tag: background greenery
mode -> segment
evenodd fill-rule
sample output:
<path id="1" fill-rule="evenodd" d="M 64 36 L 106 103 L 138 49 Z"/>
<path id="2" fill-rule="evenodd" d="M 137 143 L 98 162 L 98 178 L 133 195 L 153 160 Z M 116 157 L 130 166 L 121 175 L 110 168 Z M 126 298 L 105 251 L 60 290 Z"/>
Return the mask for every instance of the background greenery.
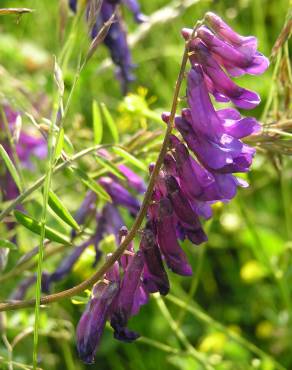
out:
<path id="1" fill-rule="evenodd" d="M 210 242 L 197 248 L 186 242 L 185 246 L 195 272 L 193 278 L 180 278 L 171 274 L 171 294 L 178 298 L 179 305 L 185 302 L 192 313 L 167 299 L 163 302 L 157 297 L 152 299 L 130 323 L 131 327 L 138 330 L 143 338 L 130 346 L 114 340 L 110 328 L 106 329 L 94 366 L 86 367 L 78 359 L 75 347 L 74 331 L 84 306 L 74 304 L 68 299 L 41 310 L 40 349 L 40 368 L 53 370 L 62 369 L 160 370 L 167 369 L 197 370 L 204 368 L 196 361 L 193 348 L 205 355 L 215 369 L 230 369 L 234 370 L 257 369 L 269 370 L 276 369 L 274 361 L 253 349 L 252 342 L 288 369 L 292 369 L 291 292 L 292 275 L 291 262 L 292 233 L 291 210 L 291 186 L 292 168 L 290 158 L 275 152 L 259 150 L 249 177 L 250 189 L 239 190 L 238 196 L 229 204 L 215 206 L 213 221 L 206 223 Z M 99 48 L 80 76 L 65 123 L 65 131 L 77 151 L 92 144 L 92 101 L 105 102 L 114 118 L 124 142 L 139 130 L 143 136 L 145 132 L 164 129 L 157 117 L 159 112 L 170 109 L 173 90 L 184 46 L 179 30 L 184 26 L 191 27 L 210 9 L 221 16 L 240 33 L 257 35 L 259 42 L 259 50 L 268 56 L 283 26 L 289 5 L 288 0 L 238 0 L 207 1 L 201 0 L 174 19 L 161 25 L 157 24 L 133 47 L 133 58 L 137 66 L 136 73 L 137 79 L 130 89 L 135 95 L 126 98 L 122 97 L 111 66 L 104 68 L 104 60 L 109 55 L 104 47 Z M 37 10 L 32 14 L 23 16 L 18 23 L 14 16 L 1 16 L 0 21 L 0 96 L 18 109 L 32 113 L 39 117 L 48 117 L 55 92 L 55 86 L 52 75 L 53 55 L 59 56 L 66 39 L 72 38 L 68 60 L 62 65 L 67 94 L 72 86 L 80 52 L 87 50 L 89 44 L 85 22 L 82 18 L 72 30 L 74 17 L 69 13 L 62 37 L 60 30 L 60 2 L 40 0 L 21 1 L 1 0 L 1 7 L 23 6 Z M 6 313 L 7 338 L 11 341 L 21 332 L 24 336 L 15 347 L 12 359 L 19 363 L 31 365 L 33 311 L 27 310 Z M 68 172 L 54 177 L 53 186 L 73 213 L 77 208 L 86 192 Z M 262 96 L 262 104 L 252 113 L 260 118 L 272 88 L 273 65 L 263 76 L 240 78 L 240 84 L 255 90 Z M 72 286 L 91 274 L 92 251 L 88 250 L 69 277 L 54 287 L 58 291 Z M 14 266 L 20 256 L 39 243 L 37 238 L 19 226 L 18 234 L 19 252 L 11 252 L 6 272 Z M 156 157 L 161 137 L 159 137 L 134 153 L 147 164 Z M 147 16 L 172 2 L 165 0 L 140 0 L 143 11 Z M 0 295 L 3 301 L 26 273 L 1 283 Z M 38 216 L 41 208 L 40 191 L 26 205 L 31 214 Z M 37 171 L 25 174 L 28 182 L 39 177 L 45 170 L 43 163 L 37 163 Z M 46 270 L 53 271 L 62 256 L 56 255 L 43 263 Z M 125 10 L 129 33 L 136 32 L 137 27 Z M 7 348 L 0 341 L 0 357 L 7 358 Z M 288 115 L 278 103 L 277 118 Z M 94 173 L 98 168 L 89 161 L 84 164 Z M 111 136 L 105 129 L 104 142 L 111 142 Z M 29 127 L 30 121 L 24 118 L 24 127 Z M 0 358 L 0 368 L 8 368 Z M 274 118 L 265 116 L 265 123 Z M 49 223 L 54 224 L 53 218 L 49 216 Z M 107 240 L 103 248 L 109 248 Z"/>

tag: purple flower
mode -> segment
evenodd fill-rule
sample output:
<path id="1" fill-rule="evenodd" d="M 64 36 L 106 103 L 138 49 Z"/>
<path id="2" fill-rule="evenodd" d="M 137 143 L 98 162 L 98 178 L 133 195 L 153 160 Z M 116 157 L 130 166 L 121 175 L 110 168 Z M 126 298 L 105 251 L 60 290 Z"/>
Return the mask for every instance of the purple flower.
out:
<path id="1" fill-rule="evenodd" d="M 251 91 L 238 86 L 229 78 L 212 55 L 204 43 L 200 39 L 196 38 L 190 42 L 190 51 L 195 53 L 189 57 L 194 68 L 196 67 L 196 64 L 200 64 L 204 72 L 204 75 L 207 76 L 207 85 L 208 89 L 218 101 L 222 101 L 222 97 L 228 101 L 228 99 L 232 101 L 237 106 L 244 109 L 251 109 L 255 107 L 260 103 L 260 99 L 259 95 Z"/>
<path id="2" fill-rule="evenodd" d="M 198 244 L 207 241 L 207 237 L 203 230 L 198 216 L 195 212 L 187 198 L 183 193 L 179 186 L 178 182 L 176 181 L 175 177 L 171 176 L 167 176 L 165 180 L 168 192 L 168 196 L 171 201 L 174 210 L 180 222 L 182 227 L 184 227 L 186 234 L 193 243 Z"/>
<path id="3" fill-rule="evenodd" d="M 142 252 L 144 257 L 145 262 L 143 274 L 143 281 L 144 285 L 149 293 L 160 292 L 161 295 L 166 295 L 169 291 L 169 282 L 167 274 L 164 268 L 160 252 L 158 246 L 156 242 L 154 233 L 149 229 L 146 228 L 143 233 L 139 248 Z"/>
<path id="4" fill-rule="evenodd" d="M 129 186 L 135 190 L 139 193 L 144 193 L 146 190 L 145 182 L 143 180 L 140 176 L 135 173 L 129 168 L 126 166 L 122 164 L 118 166 L 118 167 L 121 172 L 127 179 Z"/>
<path id="5" fill-rule="evenodd" d="M 200 66 L 195 65 L 188 74 L 188 102 L 191 110 L 183 110 L 183 117 L 190 125 L 184 124 L 184 126 L 193 129 L 188 136 L 185 130 L 185 138 L 191 150 L 195 152 L 202 164 L 206 167 L 221 173 L 236 172 L 246 172 L 250 167 L 255 150 L 249 147 L 236 138 L 232 136 L 225 131 L 224 124 L 228 111 L 225 111 L 224 122 L 217 113 L 212 105 L 206 86 Z M 256 125 L 254 119 L 250 119 L 244 124 Z"/>
<path id="6" fill-rule="evenodd" d="M 111 282 L 107 284 L 103 282 L 98 282 L 93 290 L 93 295 L 88 304 L 87 307 L 80 320 L 77 327 L 77 347 L 79 356 L 84 362 L 89 364 L 94 363 L 94 356 L 102 335 L 111 305 L 118 291 L 118 284 L 115 282 Z"/>
<path id="7" fill-rule="evenodd" d="M 134 66 L 132 60 L 130 50 L 127 41 L 127 37 L 120 18 L 117 14 L 114 21 L 114 22 L 111 26 L 104 40 L 104 44 L 106 45 L 110 52 L 113 62 L 117 67 L 116 73 L 119 80 L 121 84 L 123 94 L 127 94 L 129 82 L 135 79 L 132 73 Z M 117 2 L 112 2 L 105 0 L 102 4 L 101 8 L 100 13 L 97 18 L 96 22 L 92 30 L 92 38 L 96 37 L 103 24 L 109 20 L 115 11 Z"/>
<path id="8" fill-rule="evenodd" d="M 257 48 L 257 41 L 256 37 L 252 36 L 242 36 L 237 33 L 230 27 L 217 15 L 211 12 L 205 14 L 205 19 L 208 24 L 214 31 L 218 36 L 229 43 L 243 53 L 247 55 L 255 55 Z"/>
<path id="9" fill-rule="evenodd" d="M 77 0 L 69 0 L 69 6 L 71 10 L 75 13 L 77 12 Z"/>
<path id="10" fill-rule="evenodd" d="M 156 225 L 157 239 L 159 247 L 162 253 L 169 268 L 174 272 L 180 275 L 187 276 L 192 275 L 192 270 L 190 265 L 188 264 L 186 255 L 180 246 L 177 240 L 176 227 L 176 220 L 170 200 L 166 198 L 164 198 L 159 201 L 159 215 L 156 221 Z"/>
<path id="11" fill-rule="evenodd" d="M 141 12 L 140 6 L 137 0 L 122 0 L 122 1 L 131 11 L 134 14 L 134 18 L 137 23 L 142 23 L 146 21 L 147 21 L 147 17 L 142 13 Z"/>
<path id="12" fill-rule="evenodd" d="M 206 27 L 202 26 L 197 31 L 197 36 L 203 41 L 215 58 L 227 71 L 231 76 L 240 76 L 246 73 L 253 75 L 261 74 L 268 68 L 269 64 L 269 60 L 259 52 L 251 53 L 245 52 L 245 49 L 239 48 L 231 45 L 219 38 L 210 30 Z"/>
<path id="13" fill-rule="evenodd" d="M 114 330 L 114 338 L 127 342 L 131 342 L 140 336 L 136 333 L 127 329 L 127 324 L 130 317 L 138 312 L 138 307 L 145 302 L 144 292 L 141 288 L 142 281 L 141 277 L 144 265 L 144 260 L 141 252 L 137 252 L 130 261 L 125 272 L 117 299 L 115 303 L 115 307 L 111 315 L 111 325 Z"/>
<path id="14" fill-rule="evenodd" d="M 53 273 L 48 276 L 46 284 L 46 292 L 50 291 L 50 287 L 51 283 L 60 281 L 61 280 L 70 273 L 74 265 L 78 260 L 87 247 L 92 244 L 92 240 L 88 240 L 79 246 L 74 249 L 67 257 L 62 260 L 59 266 Z"/>
<path id="15" fill-rule="evenodd" d="M 209 29 L 204 26 L 200 26 L 195 35 L 202 40 L 219 64 L 223 66 L 231 76 L 237 77 L 246 73 L 256 75 L 263 73 L 269 67 L 269 60 L 259 52 L 253 52 L 247 53 L 245 48 L 240 48 L 229 43 L 221 39 Z M 183 29 L 182 33 L 185 39 L 187 39 L 191 36 L 193 31 L 190 29 Z"/>
<path id="16" fill-rule="evenodd" d="M 79 225 L 83 225 L 85 223 L 86 219 L 93 215 L 95 213 L 96 209 L 96 202 L 97 198 L 96 194 L 92 191 L 88 191 L 85 197 L 76 213 L 74 217 L 76 221 Z M 71 236 L 71 237 L 75 237 L 76 235 L 76 231 L 72 229 Z"/>
<path id="17" fill-rule="evenodd" d="M 131 214 L 136 215 L 140 208 L 140 204 L 138 200 L 132 195 L 130 194 L 128 190 L 123 187 L 123 186 L 113 179 L 109 177 L 103 177 L 99 179 L 99 183 L 104 187 L 107 192 L 111 197 L 114 205 L 119 205 L 124 207 L 128 209 Z"/>

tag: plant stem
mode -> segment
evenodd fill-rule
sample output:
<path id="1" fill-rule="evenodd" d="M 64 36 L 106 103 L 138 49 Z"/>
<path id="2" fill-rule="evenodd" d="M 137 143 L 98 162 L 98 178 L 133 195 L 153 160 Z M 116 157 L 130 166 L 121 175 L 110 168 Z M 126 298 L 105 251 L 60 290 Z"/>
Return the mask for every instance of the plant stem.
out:
<path id="1" fill-rule="evenodd" d="M 171 315 L 165 303 L 159 295 L 155 294 L 154 296 L 155 298 L 159 308 L 160 308 L 161 312 L 167 321 L 173 332 L 184 346 L 190 355 L 202 365 L 204 369 L 209 370 L 215 370 L 213 366 L 208 363 L 203 354 L 202 354 L 195 349 L 188 340 L 183 332 L 179 327 L 176 322 Z"/>
<path id="2" fill-rule="evenodd" d="M 188 58 L 188 43 L 187 41 L 185 48 L 178 77 L 175 88 L 169 121 L 160 152 L 150 178 L 149 184 L 140 209 L 133 225 L 128 234 L 119 247 L 107 260 L 96 273 L 89 278 L 78 285 L 72 288 L 58 293 L 45 296 L 40 299 L 40 304 L 46 304 L 57 301 L 61 299 L 71 297 L 89 288 L 99 280 L 107 271 L 122 255 L 137 233 L 143 221 L 147 211 L 148 206 L 151 200 L 153 189 L 169 145 L 169 138 L 173 129 L 175 116 L 178 104 L 178 100 L 181 86 L 184 78 L 185 70 Z M 2 311 L 13 310 L 33 306 L 35 303 L 35 299 L 0 304 L 0 312 Z M 0 214 L 0 220 L 13 209 L 18 198 L 19 203 L 19 196 L 11 206 Z M 31 192 L 41 185 L 38 183 Z M 61 165 L 64 169 L 66 161 Z M 44 176 L 41 181 L 41 184 L 44 180 Z M 55 170 L 61 166 L 59 165 Z"/>
<path id="3" fill-rule="evenodd" d="M 37 180 L 34 184 L 25 191 L 12 201 L 10 205 L 1 212 L 0 217 L 0 222 L 19 204 L 20 204 L 30 195 L 36 190 L 42 186 L 45 180 L 46 176 L 47 175 L 43 175 L 42 177 Z M 83 150 L 77 153 L 73 156 L 57 166 L 53 170 L 53 174 L 59 172 L 69 166 L 74 162 L 87 155 L 99 149 L 113 147 L 110 143 L 105 145 L 96 145 Z"/>

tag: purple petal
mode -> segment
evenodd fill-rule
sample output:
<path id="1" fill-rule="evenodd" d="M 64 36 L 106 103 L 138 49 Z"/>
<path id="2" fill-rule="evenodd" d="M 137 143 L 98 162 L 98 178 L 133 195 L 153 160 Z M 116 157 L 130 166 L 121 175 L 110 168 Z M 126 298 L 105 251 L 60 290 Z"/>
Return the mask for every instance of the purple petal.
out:
<path id="1" fill-rule="evenodd" d="M 158 244 L 168 266 L 172 271 L 180 275 L 187 276 L 192 275 L 192 270 L 190 265 L 188 264 L 186 255 L 178 243 L 176 236 L 176 228 L 172 206 L 170 202 L 166 197 L 159 202 L 159 218 L 157 221 L 157 236 Z"/>
<path id="2" fill-rule="evenodd" d="M 86 309 L 79 322 L 77 328 L 77 347 L 79 356 L 84 362 L 89 364 L 94 363 L 94 356 L 103 332 L 110 307 L 118 291 L 118 284 L 114 283 L 106 284 L 100 281 L 94 288 L 93 293 L 93 297 L 89 302 Z"/>
<path id="3" fill-rule="evenodd" d="M 161 295 L 166 295 L 169 291 L 169 283 L 167 274 L 164 268 L 160 252 L 153 233 L 150 229 L 144 229 L 142 237 L 139 247 L 143 254 L 145 262 L 143 277 L 143 282 L 145 286 L 149 293 L 160 292 Z"/>

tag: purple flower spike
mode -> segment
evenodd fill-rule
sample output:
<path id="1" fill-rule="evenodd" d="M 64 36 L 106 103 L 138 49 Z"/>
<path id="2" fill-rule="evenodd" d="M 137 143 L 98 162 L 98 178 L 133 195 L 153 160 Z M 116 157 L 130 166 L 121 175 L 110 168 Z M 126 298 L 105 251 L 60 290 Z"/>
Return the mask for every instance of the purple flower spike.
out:
<path id="1" fill-rule="evenodd" d="M 138 200 L 129 193 L 130 192 L 117 182 L 112 179 L 113 178 L 107 177 L 103 177 L 99 179 L 99 182 L 105 189 L 111 197 L 113 201 L 113 204 L 123 206 L 127 208 L 133 216 L 135 216 L 139 210 L 140 206 L 140 204 Z"/>
<path id="2" fill-rule="evenodd" d="M 159 203 L 159 217 L 157 221 L 157 236 L 158 244 L 165 258 L 166 263 L 171 270 L 176 273 L 183 276 L 188 276 L 192 275 L 192 270 L 190 265 L 188 264 L 186 255 L 180 246 L 177 240 L 176 231 L 175 219 L 172 206 L 170 200 L 164 197 Z"/>
<path id="3" fill-rule="evenodd" d="M 251 109 L 255 107 L 260 103 L 260 99 L 259 95 L 251 91 L 238 86 L 228 77 L 217 62 L 210 53 L 208 49 L 200 39 L 194 39 L 190 45 L 190 50 L 195 53 L 189 57 L 194 67 L 198 62 L 202 67 L 204 72 L 210 80 L 212 85 L 210 92 L 214 95 L 215 99 L 217 97 L 216 92 L 231 100 L 234 104 L 241 108 L 246 109 Z"/>
<path id="4" fill-rule="evenodd" d="M 268 68 L 269 64 L 269 60 L 264 56 L 258 52 L 253 54 L 245 52 L 227 43 L 219 38 L 210 30 L 207 27 L 203 26 L 197 30 L 197 36 L 203 41 L 215 58 L 227 71 L 230 75 L 235 77 L 240 76 L 246 73 L 253 75 L 261 74 Z"/>
<path id="5" fill-rule="evenodd" d="M 78 324 L 77 331 L 77 347 L 80 358 L 86 363 L 90 364 L 94 363 L 94 356 L 102 335 L 111 305 L 118 291 L 118 283 L 113 283 L 107 284 L 100 282 L 93 288 L 93 296 L 89 302 L 86 309 L 81 318 Z"/>
<path id="6" fill-rule="evenodd" d="M 121 285 L 114 310 L 111 315 L 111 325 L 114 330 L 114 338 L 127 342 L 131 342 L 139 337 L 139 334 L 128 330 L 127 325 L 129 318 L 135 313 L 137 313 L 137 306 L 145 302 L 141 301 L 141 277 L 144 265 L 144 260 L 141 252 L 137 252 L 127 267 Z"/>
<path id="7" fill-rule="evenodd" d="M 158 292 L 162 295 L 168 294 L 169 290 L 169 282 L 167 274 L 164 268 L 160 252 L 157 244 L 155 238 L 154 233 L 149 229 L 144 229 L 142 237 L 139 247 L 143 254 L 145 262 L 143 277 L 143 282 L 148 292 L 151 293 Z"/>
<path id="8" fill-rule="evenodd" d="M 257 41 L 256 37 L 252 36 L 242 36 L 237 33 L 230 27 L 217 15 L 211 12 L 205 14 L 205 19 L 210 27 L 211 27 L 218 36 L 229 43 L 233 46 L 239 49 L 239 50 L 247 55 L 254 55 L 257 49 Z"/>

